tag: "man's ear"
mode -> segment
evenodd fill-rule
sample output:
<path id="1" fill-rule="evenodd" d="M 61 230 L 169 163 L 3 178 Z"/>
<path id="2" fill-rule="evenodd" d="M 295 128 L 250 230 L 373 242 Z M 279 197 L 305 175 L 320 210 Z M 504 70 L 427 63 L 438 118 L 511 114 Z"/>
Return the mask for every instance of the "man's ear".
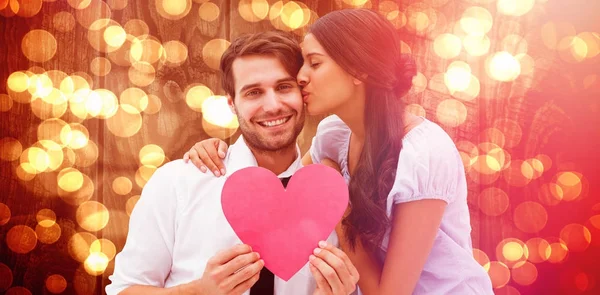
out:
<path id="1" fill-rule="evenodd" d="M 235 110 L 234 101 L 231 95 L 228 94 L 227 96 L 227 100 L 229 107 L 231 111 L 234 115 L 237 115 Z"/>

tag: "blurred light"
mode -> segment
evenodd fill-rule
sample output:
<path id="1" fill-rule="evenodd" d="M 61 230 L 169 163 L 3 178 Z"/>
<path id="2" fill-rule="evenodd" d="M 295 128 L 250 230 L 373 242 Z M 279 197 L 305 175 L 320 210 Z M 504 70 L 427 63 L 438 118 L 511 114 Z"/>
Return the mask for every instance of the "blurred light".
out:
<path id="1" fill-rule="evenodd" d="M 79 9 L 84 9 L 88 7 L 92 1 L 93 0 L 67 0 L 67 1 L 72 8 Z"/>
<path id="2" fill-rule="evenodd" d="M 94 184 L 90 178 L 86 175 L 82 174 L 83 178 L 83 182 L 81 188 L 73 192 L 69 192 L 64 190 L 59 187 L 58 192 L 59 197 L 66 203 L 73 206 L 77 206 L 87 201 L 91 198 L 95 191 Z"/>
<path id="3" fill-rule="evenodd" d="M 520 143 L 522 135 L 522 130 L 520 126 L 516 121 L 509 119 L 498 119 L 494 121 L 492 128 L 493 127 L 497 129 L 504 134 L 505 138 L 505 142 L 504 147 L 506 149 L 515 147 Z"/>
<path id="4" fill-rule="evenodd" d="M 13 277 L 12 270 L 5 264 L 0 262 L 0 292 L 2 292 L 6 290 L 12 285 L 13 281 Z"/>
<path id="5" fill-rule="evenodd" d="M 91 252 L 85 261 L 84 266 L 87 273 L 93 276 L 97 276 L 102 274 L 106 269 L 107 265 L 108 267 L 109 260 L 104 253 L 100 252 Z"/>
<path id="6" fill-rule="evenodd" d="M 534 283 L 537 279 L 538 275 L 538 271 L 535 265 L 527 261 L 523 261 L 516 264 L 512 269 L 512 279 L 518 284 L 524 286 L 528 286 Z"/>
<path id="7" fill-rule="evenodd" d="M 133 39 L 130 51 L 130 57 L 132 62 L 141 62 L 152 65 L 160 60 L 165 58 L 165 50 L 162 44 L 158 40 L 154 38 L 149 38 L 141 39 Z M 137 70 L 143 70 L 142 68 Z M 133 63 L 134 65 L 137 63 Z"/>
<path id="8" fill-rule="evenodd" d="M 127 35 L 125 31 L 121 26 L 116 25 L 112 25 L 107 27 L 104 31 L 103 36 L 105 42 L 109 45 L 113 47 L 118 48 L 122 46 L 125 42 L 127 37 Z"/>
<path id="9" fill-rule="evenodd" d="M 498 0 L 497 5 L 498 12 L 502 14 L 513 16 L 522 16 L 526 14 L 531 11 L 535 3 L 535 0 Z"/>
<path id="10" fill-rule="evenodd" d="M 484 251 L 474 248 L 473 251 L 473 256 L 478 263 L 483 267 L 486 272 L 489 271 L 490 265 L 490 261 L 488 256 Z"/>
<path id="11" fill-rule="evenodd" d="M 543 206 L 538 203 L 530 201 L 527 201 L 520 204 L 515 208 L 513 218 L 516 227 L 520 230 L 526 233 L 537 233 L 543 229 L 546 225 L 548 220 L 548 214 L 546 210 Z"/>
<path id="12" fill-rule="evenodd" d="M 59 173 L 57 177 L 58 185 L 61 189 L 67 192 L 74 192 L 80 189 L 83 185 L 84 177 L 82 173 L 76 169 L 72 168 L 66 168 Z"/>
<path id="13" fill-rule="evenodd" d="M 144 109 L 144 113 L 149 114 L 155 114 L 159 112 L 162 107 L 162 103 L 161 99 L 157 96 L 149 93 L 148 98 L 148 106 Z"/>
<path id="14" fill-rule="evenodd" d="M 26 162 L 27 163 L 22 163 L 16 168 L 16 172 L 15 172 L 18 178 L 24 181 L 29 181 L 33 179 L 38 172 L 36 170 L 30 163 Z"/>
<path id="15" fill-rule="evenodd" d="M 0 112 L 5 112 L 10 111 L 13 105 L 13 101 L 10 96 L 6 94 L 0 93 Z"/>
<path id="16" fill-rule="evenodd" d="M 518 242 L 511 241 L 506 243 L 502 246 L 502 257 L 507 260 L 510 261 L 518 261 L 523 259 L 525 254 L 524 255 L 525 251 L 524 248 L 522 244 Z"/>
<path id="17" fill-rule="evenodd" d="M 23 38 L 21 44 L 21 48 L 24 54 L 30 61 L 35 62 L 42 63 L 47 61 L 53 58 L 56 53 L 57 49 L 57 42 L 55 38 L 52 34 L 45 30 L 38 30 L 30 30 Z M 44 46 L 39 46 L 39 44 L 44 44 Z"/>
<path id="18" fill-rule="evenodd" d="M 36 247 L 37 243 L 37 236 L 34 230 L 28 226 L 22 225 L 16 225 L 9 230 L 6 234 L 6 243 L 9 249 L 14 252 L 20 254 L 25 254 L 30 252 Z"/>
<path id="19" fill-rule="evenodd" d="M 550 245 L 547 241 L 543 239 L 538 237 L 533 237 L 525 243 L 529 253 L 528 260 L 534 263 L 541 263 L 547 261 L 551 254 L 551 249 Z"/>
<path id="20" fill-rule="evenodd" d="M 147 94 L 143 90 L 139 88 L 132 87 L 127 89 L 122 92 L 119 98 L 119 102 L 121 106 L 128 105 L 135 108 L 135 112 L 139 113 L 147 109 L 149 102 L 149 98 Z"/>
<path id="21" fill-rule="evenodd" d="M 37 139 L 41 141 L 44 140 L 52 141 L 60 144 L 60 147 L 64 147 L 65 145 L 61 140 L 61 132 L 71 132 L 69 125 L 63 120 L 54 118 L 55 119 L 49 119 L 44 121 L 38 125 L 37 130 Z"/>
<path id="22" fill-rule="evenodd" d="M 5 204 L 1 202 L 0 203 L 0 226 L 7 224 L 11 217 L 11 211 L 9 207 Z"/>
<path id="23" fill-rule="evenodd" d="M 140 197 L 139 195 L 135 195 L 128 199 L 126 203 L 126 212 L 128 216 L 131 216 L 132 211 L 138 201 L 139 201 Z"/>
<path id="24" fill-rule="evenodd" d="M 215 4 L 211 2 L 205 2 L 200 6 L 199 11 L 199 15 L 202 20 L 210 22 L 214 21 L 219 18 L 220 12 L 220 11 L 219 7 Z"/>
<path id="25" fill-rule="evenodd" d="M 202 112 L 202 107 L 204 103 L 209 97 L 213 96 L 213 92 L 206 86 L 199 84 L 194 84 L 189 86 L 185 93 L 185 97 L 187 105 L 193 110 L 197 112 Z"/>
<path id="26" fill-rule="evenodd" d="M 232 112 L 230 108 L 226 97 L 222 96 L 212 96 L 205 99 L 202 105 L 203 120 L 204 120 L 211 124 L 222 127 L 230 127 L 237 128 L 237 118 Z"/>
<path id="27" fill-rule="evenodd" d="M 472 165 L 477 161 L 477 157 L 479 156 L 479 152 L 477 148 L 472 142 L 462 140 L 464 141 L 458 141 L 456 144 L 457 149 L 458 149 L 464 166 L 467 171 L 469 171 L 470 170 Z"/>
<path id="28" fill-rule="evenodd" d="M 268 1 L 264 0 L 241 0 L 239 3 L 237 8 L 240 15 L 245 21 L 252 22 L 258 22 L 265 19 L 269 12 L 269 5 Z"/>
<path id="29" fill-rule="evenodd" d="M 103 57 L 96 57 L 91 61 L 90 66 L 90 70 L 94 75 L 99 76 L 105 76 L 109 74 L 111 70 L 111 62 L 107 59 Z"/>
<path id="30" fill-rule="evenodd" d="M 49 292 L 55 294 L 59 294 L 65 291 L 67 287 L 67 282 L 65 278 L 61 275 L 58 274 L 54 274 L 49 276 L 48 277 L 45 281 L 45 285 Z"/>
<path id="31" fill-rule="evenodd" d="M 56 224 L 56 214 L 50 209 L 41 209 L 43 210 L 39 210 L 36 216 L 36 221 L 37 219 L 38 224 L 44 227 L 49 227 L 55 224 Z"/>
<path id="32" fill-rule="evenodd" d="M 433 47 L 436 54 L 442 58 L 447 59 L 452 59 L 458 56 L 461 52 L 462 46 L 460 38 L 455 35 L 446 33 L 447 34 L 442 34 L 437 36 L 434 41 Z"/>
<path id="33" fill-rule="evenodd" d="M 122 104 L 118 109 L 115 115 L 107 119 L 106 124 L 110 132 L 116 136 L 125 138 L 130 137 L 138 133 L 142 126 L 142 117 L 138 109 L 132 106 L 127 104 Z"/>
<path id="34" fill-rule="evenodd" d="M 563 196 L 562 190 L 559 186 L 554 183 L 547 183 L 542 185 L 538 191 L 538 197 L 543 204 L 549 206 L 553 206 L 559 204 L 562 199 L 562 194 Z"/>
<path id="35" fill-rule="evenodd" d="M 114 192 L 119 195 L 126 195 L 130 193 L 132 189 L 132 183 L 130 179 L 122 176 L 123 177 L 118 177 L 113 180 L 112 187 Z"/>
<path id="36" fill-rule="evenodd" d="M 26 73 L 18 71 L 11 74 L 10 74 L 7 80 L 7 87 L 11 90 L 17 92 L 23 92 L 29 89 L 30 83 L 30 79 L 29 77 Z"/>
<path id="37" fill-rule="evenodd" d="M 556 184 L 560 189 L 557 188 L 554 192 L 556 193 L 555 195 L 559 200 L 568 201 L 573 201 L 579 198 L 581 194 L 583 188 L 582 181 L 582 175 L 578 173 L 574 172 L 559 172 L 553 179 L 552 183 Z"/>
<path id="38" fill-rule="evenodd" d="M 492 261 L 489 268 L 488 273 L 490 277 L 492 284 L 493 288 L 500 288 L 506 285 L 510 280 L 510 271 L 506 265 L 501 262 L 496 261 Z"/>
<path id="39" fill-rule="evenodd" d="M 491 42 L 490 38 L 486 35 L 468 35 L 463 38 L 463 45 L 467 53 L 472 56 L 477 57 L 485 55 L 489 52 L 491 46 Z"/>
<path id="40" fill-rule="evenodd" d="M 557 46 L 557 50 L 559 51 L 559 55 L 563 60 L 568 62 L 575 63 L 582 62 L 587 57 L 588 53 L 587 43 L 582 39 L 576 36 L 567 36 L 560 40 Z"/>
<path id="41" fill-rule="evenodd" d="M 106 207 L 102 204 L 98 202 L 94 201 L 88 201 L 81 204 L 78 208 L 76 214 L 76 219 L 78 224 L 84 229 L 88 231 L 93 232 L 98 231 L 102 229 L 108 224 L 109 218 L 109 213 Z"/>
<path id="42" fill-rule="evenodd" d="M 467 110 L 464 104 L 458 100 L 452 99 L 446 99 L 438 104 L 436 111 L 436 116 L 439 122 L 444 125 L 448 127 L 456 127 L 464 123 L 467 117 Z"/>
<path id="43" fill-rule="evenodd" d="M 135 85 L 139 87 L 144 87 L 148 86 L 154 82 L 156 70 L 152 65 L 146 62 L 135 62 L 129 69 L 128 74 L 129 80 Z"/>
<path id="44" fill-rule="evenodd" d="M 517 79 L 521 72 L 521 68 L 519 63 L 514 56 L 507 52 L 498 52 L 488 59 L 486 63 L 486 68 L 488 76 L 493 79 L 499 81 L 504 82 L 508 82 Z"/>
<path id="45" fill-rule="evenodd" d="M 88 141 L 88 144 L 80 149 L 74 150 L 75 156 L 75 162 L 74 164 L 80 167 L 88 167 L 95 163 L 98 159 L 99 153 L 98 147 L 96 143 L 92 141 Z"/>
<path id="46" fill-rule="evenodd" d="M 588 228 L 582 225 L 578 224 L 569 224 L 564 227 L 560 232 L 560 238 L 566 245 L 570 252 L 583 252 L 588 249 L 591 242 L 591 234 Z"/>
<path id="47" fill-rule="evenodd" d="M 187 15 L 190 11 L 192 6 L 191 0 L 155 0 L 155 6 L 159 14 L 164 18 L 171 20 L 177 20 L 181 19 Z"/>
<path id="48" fill-rule="evenodd" d="M 222 39 L 212 39 L 205 44 L 202 50 L 202 56 L 205 62 L 211 69 L 215 70 L 219 70 L 219 66 L 220 60 L 224 52 L 231 44 L 229 41 Z"/>
<path id="49" fill-rule="evenodd" d="M 142 165 L 149 166 L 160 167 L 163 163 L 165 159 L 165 154 L 163 150 L 159 145 L 150 144 L 145 146 L 140 150 L 139 155 L 139 160 Z"/>
<path id="50" fill-rule="evenodd" d="M 598 33 L 590 32 L 581 32 L 583 33 L 579 33 L 576 37 L 585 42 L 587 50 L 587 53 L 586 58 L 589 59 L 593 58 L 600 54 L 600 36 Z"/>
<path id="51" fill-rule="evenodd" d="M 153 166 L 141 166 L 136 172 L 135 177 L 135 181 L 137 185 L 141 188 L 143 188 L 148 181 L 157 169 L 157 167 Z"/>
<path id="52" fill-rule="evenodd" d="M 491 29 L 493 25 L 493 18 L 490 12 L 486 9 L 482 7 L 474 6 L 465 10 L 459 22 L 461 27 L 463 31 L 472 36 L 483 36 L 487 34 Z"/>
<path id="53" fill-rule="evenodd" d="M 111 19 L 111 15 L 112 15 L 110 7 L 106 3 L 101 0 L 91 0 L 88 6 L 82 9 L 79 9 L 75 12 L 77 20 L 82 27 L 89 29 L 92 24 L 97 20 L 102 19 Z"/>
<path id="54" fill-rule="evenodd" d="M 478 203 L 480 208 L 483 213 L 489 216 L 499 216 L 503 214 L 508 209 L 509 203 L 509 199 L 507 194 L 502 190 L 498 188 L 494 187 L 490 187 L 485 189 L 479 194 L 478 199 Z"/>
<path id="55" fill-rule="evenodd" d="M 560 242 L 554 242 L 550 244 L 551 249 L 550 253 L 551 252 L 550 256 L 547 261 L 551 263 L 560 263 L 564 261 L 569 251 L 567 247 L 564 243 L 559 241 Z"/>
<path id="56" fill-rule="evenodd" d="M 349 5 L 357 7 L 365 5 L 369 0 L 343 0 L 343 2 Z"/>
<path id="57" fill-rule="evenodd" d="M 554 23 L 552 22 L 548 22 L 542 26 L 541 30 L 542 40 L 545 45 L 550 49 L 557 49 L 558 42 L 568 36 L 573 36 L 576 34 L 576 30 L 572 24 L 565 22 Z"/>
<path id="58" fill-rule="evenodd" d="M 142 40 L 146 38 L 149 34 L 149 28 L 147 24 L 142 20 L 138 19 L 131 19 L 125 23 L 124 28 L 125 32 L 130 35 L 134 37 L 138 40 Z"/>
<path id="59" fill-rule="evenodd" d="M 187 46 L 183 43 L 179 41 L 169 41 L 165 43 L 164 42 L 163 46 L 166 56 L 166 60 L 173 66 L 177 66 L 181 64 L 187 60 L 188 56 L 188 50 Z M 206 2 L 209 3 L 211 2 Z"/>
<path id="60" fill-rule="evenodd" d="M 41 224 L 36 225 L 35 231 L 38 239 L 40 243 L 47 244 L 52 244 L 58 241 L 61 235 L 62 230 L 60 226 L 56 223 L 55 223 L 50 226 L 46 227 Z"/>
<path id="61" fill-rule="evenodd" d="M 112 10 L 121 10 L 128 6 L 128 0 L 106 0 L 105 2 L 109 5 Z"/>
<path id="62" fill-rule="evenodd" d="M 19 159 L 22 153 L 22 147 L 21 143 L 17 140 L 13 138 L 9 137 L 5 137 L 0 140 L 0 159 L 6 161 L 14 161 Z"/>
<path id="63" fill-rule="evenodd" d="M 115 257 L 116 253 L 116 248 L 115 246 L 110 240 L 106 239 L 98 239 L 93 242 L 90 247 L 90 252 L 93 253 L 100 252 L 105 254 L 109 261 L 113 259 Z"/>
<path id="64" fill-rule="evenodd" d="M 515 56 L 515 57 L 520 64 L 521 68 L 521 75 L 531 75 L 534 73 L 535 67 L 535 62 L 533 58 L 527 54 L 519 54 Z"/>
<path id="65" fill-rule="evenodd" d="M 542 176 L 544 169 L 543 163 L 539 160 L 535 158 L 533 158 L 525 161 L 522 167 L 522 171 L 526 165 L 527 166 L 531 168 L 531 172 L 530 170 L 531 175 L 530 179 L 536 179 Z M 523 172 L 525 176 L 525 172 L 523 171 Z"/>
<path id="66" fill-rule="evenodd" d="M 68 251 L 71 257 L 75 260 L 79 262 L 84 262 L 90 254 L 90 248 L 93 242 L 97 240 L 96 236 L 90 233 L 86 232 L 80 232 L 75 234 L 69 239 L 68 244 Z"/>
<path id="67" fill-rule="evenodd" d="M 444 75 L 444 79 L 447 87 L 450 91 L 451 94 L 457 91 L 462 91 L 466 90 L 469 86 L 471 82 L 471 70 L 470 66 L 466 63 L 461 61 L 453 61 L 448 67 L 447 71 Z"/>
<path id="68" fill-rule="evenodd" d="M 422 12 L 419 11 L 408 14 L 407 19 L 407 24 L 409 28 L 418 33 L 422 33 L 430 26 L 431 22 L 428 15 Z"/>

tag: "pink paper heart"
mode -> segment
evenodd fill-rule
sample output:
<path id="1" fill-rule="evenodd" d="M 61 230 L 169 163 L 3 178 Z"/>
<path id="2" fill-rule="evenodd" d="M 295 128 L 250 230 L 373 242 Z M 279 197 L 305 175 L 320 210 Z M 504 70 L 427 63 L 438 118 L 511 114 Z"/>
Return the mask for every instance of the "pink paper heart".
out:
<path id="1" fill-rule="evenodd" d="M 238 170 L 227 179 L 222 191 L 221 201 L 224 215 L 242 242 L 251 246 L 253 250 L 259 253 L 267 268 L 281 279 L 287 281 L 305 265 L 319 241 L 326 240 L 342 217 L 349 200 L 348 188 L 342 176 L 336 170 L 322 164 L 311 164 L 300 169 L 292 176 L 285 190 L 279 179 L 269 170 L 259 167 L 251 167 Z"/>

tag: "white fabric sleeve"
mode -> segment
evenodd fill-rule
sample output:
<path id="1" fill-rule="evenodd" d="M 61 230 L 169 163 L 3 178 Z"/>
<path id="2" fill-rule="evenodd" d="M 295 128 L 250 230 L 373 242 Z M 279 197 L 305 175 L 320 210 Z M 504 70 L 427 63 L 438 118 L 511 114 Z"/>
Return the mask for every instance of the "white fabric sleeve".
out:
<path id="1" fill-rule="evenodd" d="M 313 163 L 319 163 L 324 159 L 328 158 L 340 164 L 341 163 L 342 151 L 346 148 L 350 133 L 350 130 L 340 118 L 334 115 L 332 115 L 325 118 L 318 124 L 316 134 L 313 138 L 311 146 L 309 150 Z"/>

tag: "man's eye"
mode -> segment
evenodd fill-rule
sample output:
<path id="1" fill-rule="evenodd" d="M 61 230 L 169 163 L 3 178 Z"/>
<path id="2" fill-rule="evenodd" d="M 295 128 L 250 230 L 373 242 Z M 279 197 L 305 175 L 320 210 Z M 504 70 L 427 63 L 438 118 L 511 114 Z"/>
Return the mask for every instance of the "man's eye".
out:
<path id="1" fill-rule="evenodd" d="M 261 93 L 257 90 L 253 90 L 248 92 L 247 91 L 246 96 L 254 96 L 259 94 Z"/>

